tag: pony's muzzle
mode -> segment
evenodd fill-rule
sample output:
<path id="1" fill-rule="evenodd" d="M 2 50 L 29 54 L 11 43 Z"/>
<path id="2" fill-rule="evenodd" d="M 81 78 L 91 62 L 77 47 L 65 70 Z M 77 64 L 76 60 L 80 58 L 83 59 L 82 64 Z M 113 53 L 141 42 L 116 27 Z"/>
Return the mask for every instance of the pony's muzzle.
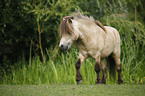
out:
<path id="1" fill-rule="evenodd" d="M 68 45 L 62 44 L 60 45 L 59 46 L 59 47 L 62 51 L 70 49 L 68 47 Z"/>

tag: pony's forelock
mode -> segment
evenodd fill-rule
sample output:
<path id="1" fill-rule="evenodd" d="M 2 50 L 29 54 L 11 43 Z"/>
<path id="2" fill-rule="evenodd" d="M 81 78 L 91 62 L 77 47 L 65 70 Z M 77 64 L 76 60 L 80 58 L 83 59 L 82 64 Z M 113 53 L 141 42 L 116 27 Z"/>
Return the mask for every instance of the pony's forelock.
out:
<path id="1" fill-rule="evenodd" d="M 68 35 L 70 35 L 74 38 L 72 38 L 75 42 L 78 38 L 78 34 L 75 33 L 72 25 L 72 20 L 75 18 L 72 16 L 67 16 L 65 17 L 64 17 L 62 22 L 61 23 L 59 27 L 60 35 L 61 36 Z"/>
<path id="2" fill-rule="evenodd" d="M 72 22 L 70 18 L 63 18 L 63 20 L 60 25 L 59 27 L 60 35 L 60 36 L 69 34 L 73 34 L 73 28 L 71 24 L 71 22 Z"/>

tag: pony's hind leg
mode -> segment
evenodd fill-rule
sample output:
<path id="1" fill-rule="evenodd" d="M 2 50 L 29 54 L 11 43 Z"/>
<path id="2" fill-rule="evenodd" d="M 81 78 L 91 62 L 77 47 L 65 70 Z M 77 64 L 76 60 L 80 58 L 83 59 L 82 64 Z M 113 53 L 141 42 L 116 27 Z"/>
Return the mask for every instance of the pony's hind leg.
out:
<path id="1" fill-rule="evenodd" d="M 118 84 L 122 84 L 123 82 L 123 80 L 121 74 L 121 66 L 120 59 L 120 55 L 114 54 L 113 52 L 113 57 L 115 62 L 118 73 Z"/>
<path id="2" fill-rule="evenodd" d="M 80 70 L 81 69 L 81 65 L 85 58 L 80 54 L 79 53 L 79 58 L 76 63 L 75 65 L 76 69 L 76 75 L 77 79 L 76 77 L 77 84 L 81 84 L 82 82 L 82 78 Z"/>
<path id="3" fill-rule="evenodd" d="M 102 79 L 101 83 L 104 84 L 106 84 L 106 70 L 107 72 L 105 61 L 107 59 L 103 58 L 101 61 L 101 65 L 103 76 L 102 74 Z"/>

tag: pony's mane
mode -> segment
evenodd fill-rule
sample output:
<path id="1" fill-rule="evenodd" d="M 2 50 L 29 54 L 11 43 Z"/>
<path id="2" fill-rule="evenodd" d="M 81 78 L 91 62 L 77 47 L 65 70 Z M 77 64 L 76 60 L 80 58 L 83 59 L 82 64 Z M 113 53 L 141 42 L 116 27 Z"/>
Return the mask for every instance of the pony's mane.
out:
<path id="1" fill-rule="evenodd" d="M 64 17 L 62 22 L 61 23 L 59 27 L 60 35 L 60 36 L 63 35 L 68 34 L 72 34 L 73 33 L 73 29 L 70 23 L 72 23 L 71 19 L 74 17 L 70 16 L 67 16 L 65 17 Z"/>
<path id="2" fill-rule="evenodd" d="M 106 29 L 100 21 L 98 20 L 94 21 L 96 20 L 91 16 L 90 17 L 81 15 L 81 13 L 77 13 L 76 17 L 85 21 L 88 21 L 94 23 L 94 22 L 102 29 L 106 32 Z"/>
<path id="3" fill-rule="evenodd" d="M 95 23 L 106 32 L 106 29 L 101 22 L 97 21 L 99 20 L 95 21 L 96 20 L 92 17 L 84 16 L 78 13 L 79 14 L 76 14 L 72 16 L 68 16 L 64 17 L 62 22 L 61 23 L 59 27 L 60 35 L 60 36 L 63 35 L 69 34 L 73 34 L 73 28 L 71 24 L 72 23 L 72 19 L 78 19 L 86 22 L 90 22 Z"/>

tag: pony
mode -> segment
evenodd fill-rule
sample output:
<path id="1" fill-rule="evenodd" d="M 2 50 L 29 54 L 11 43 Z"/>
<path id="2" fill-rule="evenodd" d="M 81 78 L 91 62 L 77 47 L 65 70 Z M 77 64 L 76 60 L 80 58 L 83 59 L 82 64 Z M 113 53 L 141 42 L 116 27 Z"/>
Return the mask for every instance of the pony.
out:
<path id="1" fill-rule="evenodd" d="M 59 31 L 61 38 L 60 42 L 59 47 L 61 50 L 69 50 L 73 43 L 79 50 L 79 57 L 75 65 L 76 71 L 76 80 L 77 84 L 81 84 L 82 82 L 82 76 L 80 71 L 81 69 L 81 65 L 84 60 L 88 58 L 94 58 L 96 63 L 95 66 L 95 71 L 97 75 L 97 78 L 96 83 L 99 84 L 106 84 L 106 72 L 107 68 L 105 62 L 106 64 L 106 60 L 109 56 L 110 57 L 112 58 L 107 60 L 115 64 L 118 72 L 118 84 L 122 84 L 123 82 L 121 75 L 121 71 L 120 54 L 120 37 L 119 33 L 115 28 L 108 26 L 104 26 L 98 21 L 94 21 L 96 20 L 92 17 L 84 16 L 81 14 L 77 14 L 79 15 L 68 16 L 64 17 L 59 27 Z M 100 69 L 101 67 L 103 75 L 101 80 L 100 73 Z"/>

